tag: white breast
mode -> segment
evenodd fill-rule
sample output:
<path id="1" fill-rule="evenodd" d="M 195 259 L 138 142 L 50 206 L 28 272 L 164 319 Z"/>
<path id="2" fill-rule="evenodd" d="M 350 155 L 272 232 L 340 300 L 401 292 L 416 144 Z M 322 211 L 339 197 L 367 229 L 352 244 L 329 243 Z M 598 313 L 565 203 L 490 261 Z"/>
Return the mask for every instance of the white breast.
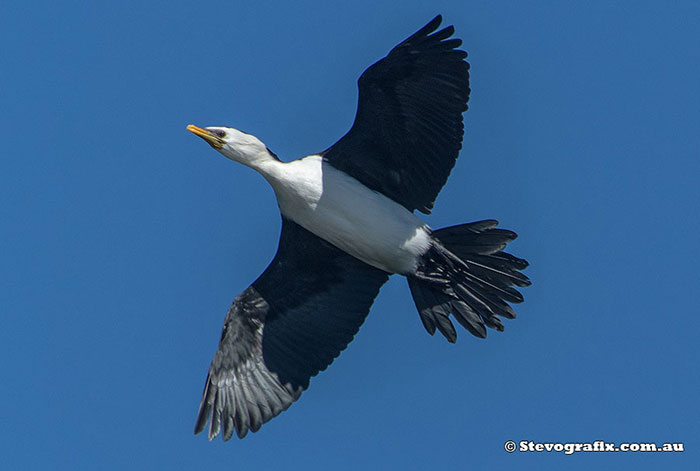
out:
<path id="1" fill-rule="evenodd" d="M 322 238 L 366 263 L 391 273 L 409 274 L 415 271 L 419 256 L 426 252 L 430 244 L 429 228 L 416 216 L 397 203 L 383 195 L 369 189 L 345 173 L 336 169 L 315 154 L 299 160 L 279 165 L 275 171 L 265 175 L 275 190 L 282 214 Z"/>

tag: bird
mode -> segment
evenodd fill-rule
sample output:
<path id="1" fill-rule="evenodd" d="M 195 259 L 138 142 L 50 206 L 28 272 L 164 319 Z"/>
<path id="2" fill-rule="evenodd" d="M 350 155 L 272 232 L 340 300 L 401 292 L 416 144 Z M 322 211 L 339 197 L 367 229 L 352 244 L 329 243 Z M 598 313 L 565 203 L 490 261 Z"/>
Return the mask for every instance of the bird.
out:
<path id="1" fill-rule="evenodd" d="M 430 214 L 437 195 L 446 182 L 461 149 L 464 132 L 463 116 L 469 99 L 469 64 L 451 25 L 440 29 L 442 15 L 437 16 L 360 74 L 357 112 L 350 130 L 329 149 L 284 163 L 257 137 L 232 127 L 187 125 L 187 129 L 229 159 L 258 171 L 273 188 L 283 220 L 277 253 L 263 273 L 234 300 L 225 318 L 219 344 L 209 369 L 195 425 L 195 435 L 203 431 L 209 422 L 208 439 L 213 440 L 220 432 L 225 442 L 235 434 L 241 439 L 291 406 L 309 386 L 310 378 L 325 370 L 352 340 L 365 319 L 382 285 L 394 274 L 405 276 L 422 324 L 432 336 L 437 330 L 452 344 L 458 338 L 451 317 L 476 337 L 486 338 L 486 327 L 501 331 L 505 328 L 500 318 L 516 318 L 511 304 L 524 301 L 516 287 L 530 286 L 530 280 L 521 272 L 529 262 L 504 251 L 506 244 L 518 237 L 515 232 L 501 228 L 491 219 L 433 230 L 414 213 Z"/>

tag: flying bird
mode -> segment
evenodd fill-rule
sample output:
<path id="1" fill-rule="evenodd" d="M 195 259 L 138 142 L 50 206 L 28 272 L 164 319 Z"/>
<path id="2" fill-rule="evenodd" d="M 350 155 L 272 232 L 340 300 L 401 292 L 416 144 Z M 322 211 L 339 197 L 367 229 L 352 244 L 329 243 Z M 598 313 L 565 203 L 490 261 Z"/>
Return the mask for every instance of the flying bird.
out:
<path id="1" fill-rule="evenodd" d="M 256 137 L 231 127 L 186 127 L 222 154 L 259 172 L 274 189 L 283 221 L 277 253 L 265 272 L 235 299 L 226 316 L 218 349 L 209 368 L 194 432 L 201 433 L 209 422 L 208 439 L 213 440 L 220 432 L 226 441 L 235 433 L 242 438 L 288 408 L 308 386 L 311 378 L 330 365 L 357 333 L 379 291 L 391 274 L 405 275 L 423 326 L 432 335 L 437 330 L 451 343 L 458 337 L 450 316 L 476 337 L 486 338 L 486 327 L 503 331 L 502 318 L 516 317 L 509 303 L 523 302 L 523 296 L 514 288 L 531 284 L 521 272 L 529 263 L 502 250 L 517 234 L 497 227 L 498 221 L 486 220 L 433 230 L 414 214 L 416 210 L 428 215 L 458 156 L 464 135 L 463 118 L 469 96 L 469 65 L 451 26 L 438 30 L 442 20 L 439 15 L 362 73 L 358 81 L 359 95 L 356 117 L 350 130 L 328 150 L 284 163 Z"/>

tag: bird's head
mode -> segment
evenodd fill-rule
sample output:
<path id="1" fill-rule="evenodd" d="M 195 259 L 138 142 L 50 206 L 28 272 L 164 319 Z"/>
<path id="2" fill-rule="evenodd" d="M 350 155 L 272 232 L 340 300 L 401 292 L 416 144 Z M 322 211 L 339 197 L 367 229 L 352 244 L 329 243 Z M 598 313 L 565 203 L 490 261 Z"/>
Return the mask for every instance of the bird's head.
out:
<path id="1" fill-rule="evenodd" d="M 242 163 L 253 167 L 257 161 L 269 159 L 271 157 L 276 157 L 258 138 L 252 135 L 230 127 L 218 127 L 220 126 L 201 128 L 194 125 L 188 125 L 187 130 L 195 134 L 203 139 L 215 149 L 228 158 L 234 161 Z"/>

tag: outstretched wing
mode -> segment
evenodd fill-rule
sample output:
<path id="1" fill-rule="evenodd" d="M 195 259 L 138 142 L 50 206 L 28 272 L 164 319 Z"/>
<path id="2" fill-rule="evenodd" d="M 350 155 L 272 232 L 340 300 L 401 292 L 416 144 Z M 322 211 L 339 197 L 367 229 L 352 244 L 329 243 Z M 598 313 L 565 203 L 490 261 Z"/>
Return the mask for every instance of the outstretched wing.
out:
<path id="1" fill-rule="evenodd" d="M 375 297 L 389 275 L 356 259 L 314 235 L 292 221 L 283 218 L 281 237 L 277 254 L 265 272 L 248 288 L 235 299 L 226 316 L 219 346 L 210 367 L 195 427 L 195 433 L 202 432 L 210 418 L 209 437 L 210 441 L 223 430 L 223 440 L 229 440 L 235 431 L 241 439 L 251 430 L 255 432 L 265 423 L 288 408 L 308 386 L 310 378 L 326 368 L 350 342 L 363 322 Z"/>
<path id="2" fill-rule="evenodd" d="M 345 136 L 322 154 L 335 167 L 351 175 L 370 188 L 387 196 L 409 209 L 429 213 L 440 190 L 445 183 L 461 148 L 464 131 L 462 113 L 466 111 L 469 94 L 469 64 L 464 60 L 468 53 L 455 49 L 461 45 L 461 39 L 449 39 L 455 29 L 451 26 L 435 32 L 443 19 L 438 16 L 424 27 L 391 50 L 388 55 L 368 68 L 358 80 L 359 93 L 358 108 L 353 126 Z"/>

